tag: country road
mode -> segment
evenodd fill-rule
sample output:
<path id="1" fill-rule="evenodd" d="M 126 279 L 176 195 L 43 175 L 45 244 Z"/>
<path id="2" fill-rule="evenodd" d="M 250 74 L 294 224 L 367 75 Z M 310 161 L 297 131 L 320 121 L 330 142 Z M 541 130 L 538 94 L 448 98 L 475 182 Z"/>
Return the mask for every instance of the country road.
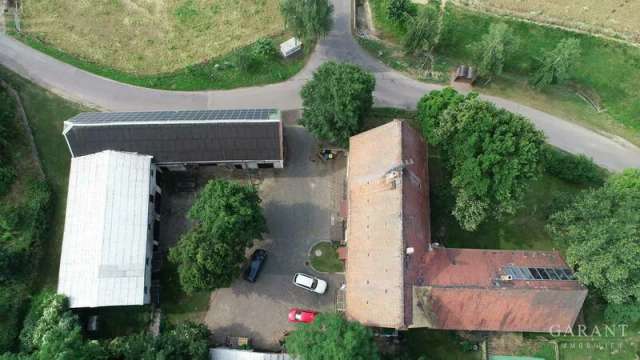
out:
<path id="1" fill-rule="evenodd" d="M 334 7 L 334 26 L 326 38 L 320 40 L 304 69 L 288 81 L 276 84 L 230 90 L 185 92 L 148 89 L 121 83 L 92 74 L 61 62 L 35 50 L 4 34 L 0 34 L 0 64 L 63 97 L 103 110 L 119 111 L 236 108 L 273 107 L 284 109 L 301 109 L 300 89 L 319 65 L 328 60 L 352 62 L 374 72 L 377 82 L 374 96 L 376 106 L 399 107 L 413 109 L 419 98 L 429 91 L 442 88 L 441 86 L 417 81 L 387 67 L 361 49 L 351 34 L 351 11 L 350 0 L 332 0 Z M 541 111 L 502 98 L 481 96 L 501 107 L 529 118 L 534 124 L 546 134 L 549 143 L 572 153 L 587 155 L 600 165 L 615 171 L 631 167 L 640 167 L 640 148 L 622 139 L 598 133 Z"/>

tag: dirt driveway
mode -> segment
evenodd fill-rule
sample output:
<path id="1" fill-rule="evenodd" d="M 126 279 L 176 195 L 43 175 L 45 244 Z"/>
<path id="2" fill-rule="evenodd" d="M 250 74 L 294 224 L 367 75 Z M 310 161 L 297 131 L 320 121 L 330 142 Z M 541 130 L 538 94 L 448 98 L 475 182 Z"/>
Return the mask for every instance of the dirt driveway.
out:
<path id="1" fill-rule="evenodd" d="M 315 273 L 307 264 L 309 250 L 316 242 L 330 240 L 340 233 L 341 224 L 337 220 L 344 185 L 346 161 L 344 157 L 329 163 L 322 162 L 315 155 L 317 148 L 315 140 L 304 128 L 297 126 L 286 126 L 285 133 L 287 148 L 287 162 L 284 169 L 262 170 L 258 174 L 217 169 L 202 169 L 198 171 L 199 185 L 203 185 L 208 177 L 233 177 L 259 183 L 269 231 L 257 246 L 268 250 L 268 258 L 257 282 L 252 284 L 240 279 L 235 281 L 231 288 L 219 289 L 211 294 L 208 311 L 203 320 L 212 331 L 216 341 L 222 343 L 226 336 L 246 336 L 251 338 L 254 347 L 267 350 L 278 350 L 280 341 L 284 332 L 294 328 L 287 321 L 288 309 L 296 307 L 325 311 L 335 310 L 336 292 L 344 280 L 341 274 L 316 274 L 329 282 L 328 291 L 323 295 L 318 295 L 296 287 L 291 283 L 294 272 Z M 172 200 L 174 212 L 185 214 L 196 194 L 189 194 Z M 167 219 L 168 228 L 178 233 L 187 230 L 183 215 Z M 172 239 L 178 239 L 177 233 Z"/>

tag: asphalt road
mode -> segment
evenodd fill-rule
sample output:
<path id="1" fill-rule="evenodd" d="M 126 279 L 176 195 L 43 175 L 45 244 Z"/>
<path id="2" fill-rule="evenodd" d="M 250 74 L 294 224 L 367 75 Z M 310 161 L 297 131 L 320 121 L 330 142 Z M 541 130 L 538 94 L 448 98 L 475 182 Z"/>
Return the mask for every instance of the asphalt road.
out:
<path id="1" fill-rule="evenodd" d="M 362 50 L 351 35 L 351 13 L 350 0 L 332 0 L 335 8 L 333 29 L 328 36 L 320 41 L 304 69 L 290 80 L 278 84 L 222 91 L 204 91 L 192 92 L 153 90 L 120 83 L 88 73 L 49 57 L 5 35 L 0 35 L 0 64 L 64 97 L 104 110 L 122 111 L 182 109 L 276 107 L 284 110 L 301 108 L 300 89 L 319 65 L 328 60 L 347 61 L 361 65 L 374 73 L 377 81 L 375 94 L 375 105 L 414 109 L 418 99 L 427 92 L 442 86 L 416 81 L 383 65 Z M 611 170 L 619 170 L 630 167 L 640 167 L 640 148 L 620 138 L 598 133 L 541 111 L 501 98 L 481 96 L 507 110 L 524 115 L 547 135 L 549 143 L 570 152 L 589 156 L 597 163 Z"/>

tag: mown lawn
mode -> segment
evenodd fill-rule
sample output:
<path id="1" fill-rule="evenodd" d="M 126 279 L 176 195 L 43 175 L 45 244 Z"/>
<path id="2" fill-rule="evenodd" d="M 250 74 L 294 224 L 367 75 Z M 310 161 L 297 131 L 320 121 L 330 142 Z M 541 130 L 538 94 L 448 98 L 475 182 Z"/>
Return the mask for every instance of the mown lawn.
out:
<path id="1" fill-rule="evenodd" d="M 22 35 L 12 32 L 13 36 L 32 47 L 59 60 L 94 74 L 132 85 L 157 89 L 190 91 L 201 90 L 229 89 L 241 87 L 263 85 L 286 80 L 301 71 L 313 48 L 314 44 L 307 44 L 304 52 L 287 59 L 282 59 L 279 55 L 265 60 L 257 61 L 252 59 L 253 44 L 242 47 L 224 55 L 208 59 L 198 63 L 171 72 L 155 74 L 138 74 L 125 71 L 76 56 L 59 49 L 35 37 L 28 35 Z M 273 37 L 273 43 L 278 44 L 289 36 L 283 35 Z"/>
<path id="2" fill-rule="evenodd" d="M 555 115 L 624 137 L 640 145 L 640 89 L 637 85 L 640 81 L 640 48 L 633 47 L 591 36 L 477 12 L 449 4 L 444 14 L 441 42 L 437 50 L 438 72 L 448 64 L 450 69 L 461 63 L 471 63 L 473 58 L 470 46 L 480 40 L 493 22 L 506 22 L 521 40 L 519 48 L 505 67 L 505 75 L 497 78 L 487 86 L 475 86 L 479 91 L 512 99 Z M 578 96 L 573 86 L 553 86 L 543 91 L 534 90 L 527 85 L 527 77 L 537 67 L 537 62 L 543 52 L 554 48 L 559 40 L 573 36 L 580 40 L 582 56 L 573 70 L 575 84 L 604 106 L 607 112 L 599 113 Z M 363 46 L 377 56 L 381 53 L 375 49 L 383 46 L 381 59 L 396 68 L 410 67 L 412 60 L 405 57 L 398 46 L 406 30 L 390 22 L 386 15 L 387 0 L 372 0 L 371 5 L 376 28 L 387 43 L 373 44 L 369 41 Z"/>
<path id="3" fill-rule="evenodd" d="M 336 272 L 344 272 L 344 263 L 338 258 L 337 249 L 331 242 L 322 242 L 317 244 L 311 249 L 310 256 L 311 266 L 317 271 L 334 273 Z M 317 256 L 316 251 L 320 251 L 321 255 Z"/>
<path id="4" fill-rule="evenodd" d="M 170 73 L 207 60 L 216 58 L 252 43 L 259 38 L 279 35 L 285 27 L 280 14 L 278 0 L 133 0 L 84 1 L 66 0 L 30 0 L 22 2 L 22 31 L 32 38 L 37 38 L 57 49 L 99 65 L 137 75 Z"/>

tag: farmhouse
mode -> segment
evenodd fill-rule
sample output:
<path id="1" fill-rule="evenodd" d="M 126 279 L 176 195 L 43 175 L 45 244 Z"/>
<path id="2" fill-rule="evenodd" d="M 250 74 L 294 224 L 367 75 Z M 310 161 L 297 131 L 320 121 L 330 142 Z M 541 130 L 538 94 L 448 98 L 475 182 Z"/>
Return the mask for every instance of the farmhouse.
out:
<path id="1" fill-rule="evenodd" d="M 150 303 L 151 261 L 154 238 L 155 204 L 161 191 L 156 184 L 157 169 L 149 155 L 111 151 L 105 151 L 94 154 L 72 158 L 69 179 L 66 214 L 57 291 L 69 298 L 71 308 L 135 305 Z"/>
<path id="2" fill-rule="evenodd" d="M 181 169 L 189 165 L 228 165 L 239 169 L 250 168 L 282 168 L 284 164 L 283 131 L 280 111 L 274 109 L 250 109 L 244 110 L 163 111 L 155 112 L 96 112 L 82 113 L 64 122 L 63 134 L 67 142 L 72 157 L 82 156 L 106 150 L 113 150 L 152 155 L 157 165 L 171 169 Z"/>
<path id="3" fill-rule="evenodd" d="M 370 326 L 399 329 L 422 327 L 441 329 L 479 331 L 513 331 L 546 332 L 553 328 L 570 329 L 576 320 L 588 291 L 575 280 L 568 266 L 557 252 L 476 250 L 470 249 L 447 249 L 431 242 L 427 156 L 427 148 L 421 136 L 405 122 L 396 120 L 387 124 L 355 136 L 351 138 L 348 165 L 348 199 L 346 241 L 347 246 L 345 311 L 348 317 Z"/>

